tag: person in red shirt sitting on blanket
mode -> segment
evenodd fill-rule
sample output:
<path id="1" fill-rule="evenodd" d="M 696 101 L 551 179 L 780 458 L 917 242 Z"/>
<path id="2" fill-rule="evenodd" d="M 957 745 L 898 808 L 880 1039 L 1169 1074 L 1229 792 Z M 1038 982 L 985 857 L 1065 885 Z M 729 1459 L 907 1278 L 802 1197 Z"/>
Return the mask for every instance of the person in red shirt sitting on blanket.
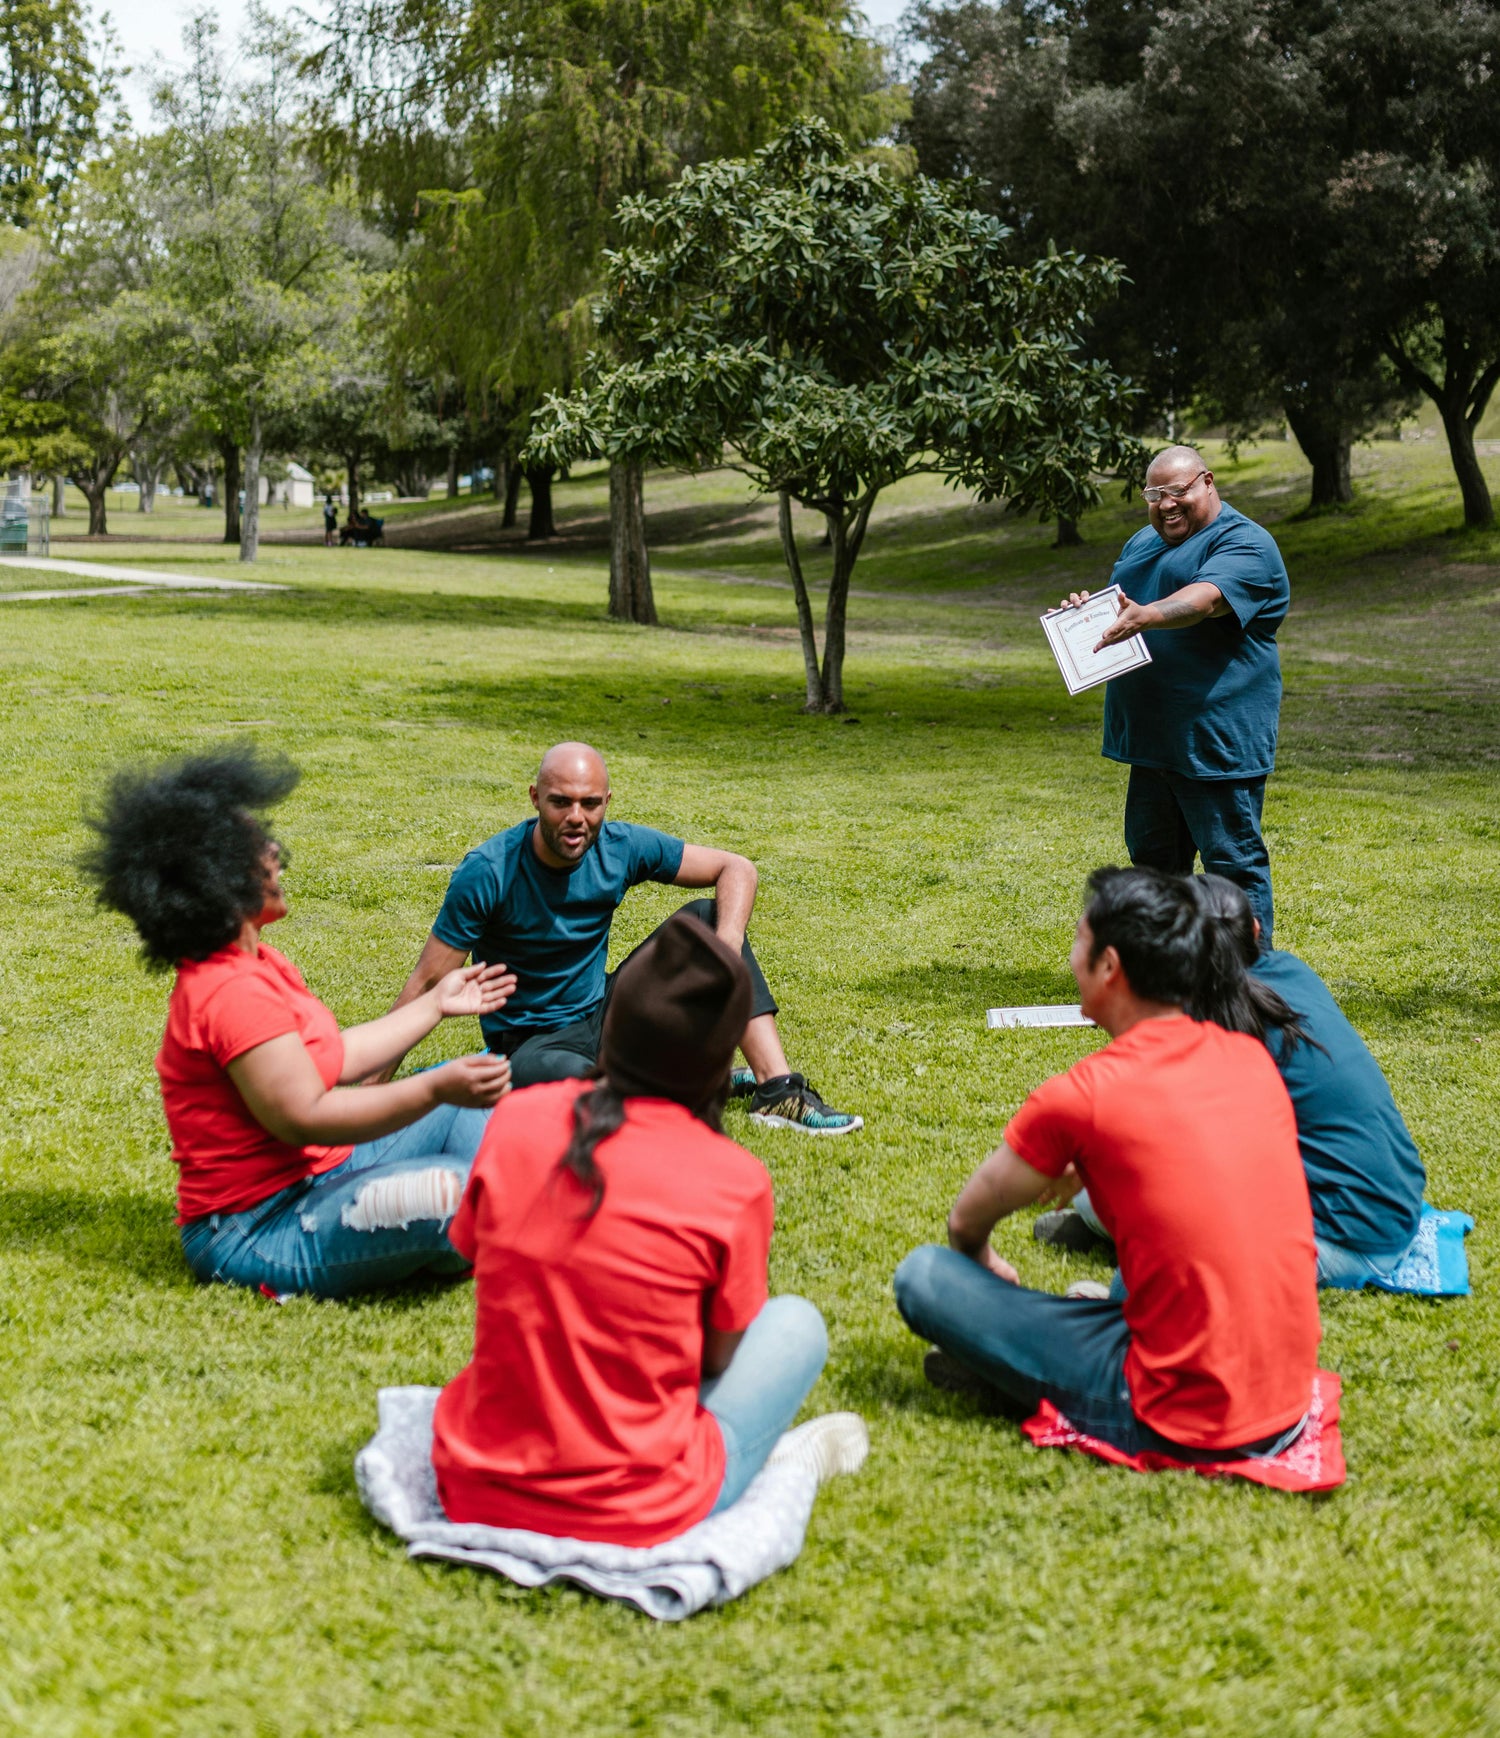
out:
<path id="1" fill-rule="evenodd" d="M 442 1507 L 451 1520 L 631 1546 L 661 1544 L 735 1502 L 774 1450 L 822 1477 L 858 1466 L 868 1444 L 863 1422 L 853 1414 L 832 1414 L 803 1425 L 776 1448 L 824 1366 L 828 1339 L 818 1309 L 799 1297 L 768 1298 L 767 1263 L 773 1216 L 771 1181 L 759 1161 L 719 1132 L 733 1057 L 752 1007 L 751 982 L 741 955 L 699 919 L 680 911 L 622 966 L 604 1017 L 597 1076 L 535 1085 L 509 1096 L 491 1119 L 450 1237 L 476 1269 L 476 1329 L 473 1359 L 445 1388 L 434 1411 L 433 1460 Z"/>
<path id="2" fill-rule="evenodd" d="M 1046 1398 L 1080 1431 L 1133 1454 L 1151 1450 L 1188 1461 L 1278 1455 L 1297 1438 L 1310 1406 L 1320 1334 L 1312 1216 L 1291 1099 L 1264 1045 L 1186 1016 L 1205 954 L 1203 913 L 1188 879 L 1145 868 L 1096 871 L 1070 956 L 1083 1008 L 1112 1041 L 1034 1091 L 1004 1131 L 1003 1142 L 966 1183 L 949 1216 L 949 1248 L 919 1247 L 894 1276 L 897 1305 L 911 1330 L 935 1344 L 926 1371 L 936 1386 L 979 1389 L 1025 1415 Z M 996 1222 L 1050 1195 L 1070 1194 L 1081 1182 L 1116 1240 L 1124 1298 L 1062 1297 L 1025 1288 L 988 1242 Z"/>
<path id="3" fill-rule="evenodd" d="M 449 1016 L 487 1014 L 502 1005 L 515 981 L 498 966 L 452 970 L 419 999 L 382 1018 L 341 1031 L 332 1012 L 310 993 L 295 966 L 262 938 L 262 929 L 286 915 L 282 849 L 257 815 L 296 786 L 297 770 L 239 745 L 156 769 L 117 774 L 92 825 L 98 842 L 84 862 L 102 903 L 127 915 L 137 928 L 148 968 L 176 968 L 164 1038 L 156 1063 L 178 1177 L 178 1221 L 188 1265 L 199 1278 L 334 1298 L 423 1273 L 457 1274 L 468 1267 L 445 1238 L 491 1107 L 509 1088 L 509 1064 L 502 1056 L 472 1055 L 389 1085 L 348 1085 L 396 1060 Z"/>

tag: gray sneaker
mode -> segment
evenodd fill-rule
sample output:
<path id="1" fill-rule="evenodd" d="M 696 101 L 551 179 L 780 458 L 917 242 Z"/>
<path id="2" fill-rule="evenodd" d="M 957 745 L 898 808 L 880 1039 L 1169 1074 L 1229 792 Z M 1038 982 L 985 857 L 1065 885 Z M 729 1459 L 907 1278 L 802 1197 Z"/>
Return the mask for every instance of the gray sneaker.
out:
<path id="1" fill-rule="evenodd" d="M 1106 1247 L 1110 1241 L 1096 1232 L 1075 1209 L 1069 1208 L 1041 1213 L 1033 1223 L 1033 1237 L 1037 1242 L 1079 1253 L 1088 1253 Z"/>

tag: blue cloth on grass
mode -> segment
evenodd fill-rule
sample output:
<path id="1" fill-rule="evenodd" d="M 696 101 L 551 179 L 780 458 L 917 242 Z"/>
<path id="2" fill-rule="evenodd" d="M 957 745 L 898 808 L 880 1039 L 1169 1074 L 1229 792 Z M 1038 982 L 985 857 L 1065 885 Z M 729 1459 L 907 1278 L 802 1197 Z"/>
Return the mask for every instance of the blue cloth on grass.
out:
<path id="1" fill-rule="evenodd" d="M 1433 1296 L 1468 1296 L 1471 1290 L 1464 1239 L 1475 1223 L 1469 1213 L 1439 1210 L 1424 1202 L 1421 1219 L 1414 1241 L 1387 1278 L 1373 1278 L 1369 1283 L 1385 1291 Z"/>

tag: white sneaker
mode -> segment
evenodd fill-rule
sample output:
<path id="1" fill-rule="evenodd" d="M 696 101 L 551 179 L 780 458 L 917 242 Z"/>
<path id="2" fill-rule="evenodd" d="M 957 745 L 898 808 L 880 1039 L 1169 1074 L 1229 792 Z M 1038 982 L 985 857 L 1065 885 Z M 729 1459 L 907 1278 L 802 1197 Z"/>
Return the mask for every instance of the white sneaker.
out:
<path id="1" fill-rule="evenodd" d="M 867 1426 L 859 1415 L 851 1412 L 837 1412 L 817 1417 L 782 1435 L 768 1457 L 767 1465 L 793 1464 L 813 1472 L 820 1486 L 834 1475 L 857 1472 L 863 1464 L 870 1448 Z"/>
<path id="2" fill-rule="evenodd" d="M 1063 1295 L 1068 1299 L 1108 1300 L 1110 1287 L 1100 1282 L 1083 1280 L 1076 1282 L 1068 1287 Z"/>

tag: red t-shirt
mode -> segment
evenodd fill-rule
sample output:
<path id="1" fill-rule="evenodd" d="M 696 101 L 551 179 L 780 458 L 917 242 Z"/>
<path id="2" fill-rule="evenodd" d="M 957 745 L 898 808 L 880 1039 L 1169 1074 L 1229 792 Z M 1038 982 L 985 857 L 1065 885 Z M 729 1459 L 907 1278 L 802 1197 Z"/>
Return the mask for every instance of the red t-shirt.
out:
<path id="1" fill-rule="evenodd" d="M 770 1179 L 759 1161 L 672 1101 L 631 1097 L 623 1126 L 594 1150 L 606 1186 L 598 1213 L 585 1218 L 590 1194 L 557 1164 L 571 1136 L 573 1102 L 586 1083 L 569 1081 L 520 1090 L 503 1099 L 491 1117 L 449 1238 L 475 1264 L 476 1328 L 474 1359 L 445 1388 L 435 1408 L 433 1458 L 442 1505 L 449 1518 L 637 1547 L 673 1538 L 709 1514 L 722 1484 L 726 1456 L 718 1424 L 699 1402 L 705 1324 L 728 1333 L 746 1329 L 765 1303 L 773 1207 Z"/>
<path id="2" fill-rule="evenodd" d="M 343 1068 L 344 1043 L 335 1017 L 307 988 L 295 965 L 262 940 L 255 955 L 232 943 L 203 961 L 183 961 L 177 969 L 162 1046 L 156 1060 L 174 1160 L 179 1166 L 178 1224 L 212 1213 L 243 1211 L 307 1176 L 330 1169 L 351 1155 L 352 1146 L 293 1146 L 276 1139 L 250 1113 L 226 1069 L 229 1062 L 260 1045 L 288 1033 L 298 1032 L 326 1087 L 334 1087 Z"/>
<path id="3" fill-rule="evenodd" d="M 1147 1020 L 1034 1091 L 1006 1129 L 1004 1141 L 1024 1162 L 1052 1177 L 1074 1162 L 1098 1214 L 1114 1238 L 1128 1296 L 1123 1309 L 1132 1339 L 1124 1370 L 1135 1413 L 1173 1442 L 1193 1447 L 1237 1447 L 1288 1428 L 1307 1411 L 1320 1337 L 1313 1224 L 1292 1106 L 1275 1064 L 1260 1041 L 1185 1018 Z"/>

